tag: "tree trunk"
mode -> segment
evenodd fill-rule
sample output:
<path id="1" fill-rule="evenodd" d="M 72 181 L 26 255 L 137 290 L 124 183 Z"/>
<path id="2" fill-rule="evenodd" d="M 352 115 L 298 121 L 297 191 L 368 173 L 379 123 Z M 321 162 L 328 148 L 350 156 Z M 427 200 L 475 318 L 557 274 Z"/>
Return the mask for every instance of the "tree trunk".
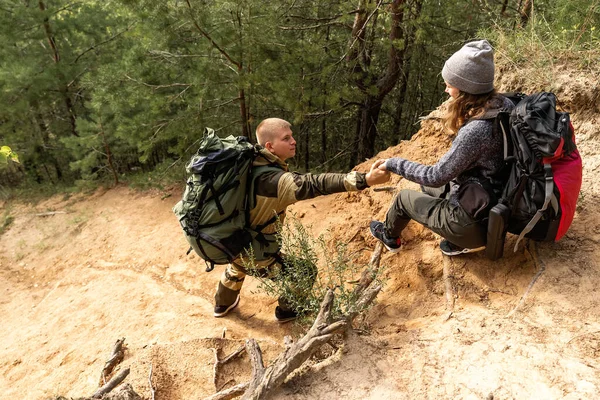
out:
<path id="1" fill-rule="evenodd" d="M 394 118 L 394 131 L 397 136 L 397 140 L 398 142 L 407 138 L 411 134 L 402 128 L 402 115 L 405 108 L 404 105 L 405 104 L 411 67 L 411 58 L 414 53 L 416 26 L 422 10 L 422 0 L 420 0 L 415 2 L 410 25 L 405 36 L 405 46 L 401 53 L 400 68 L 402 72 L 399 77 L 397 85 L 398 85 L 397 109 Z"/>
<path id="2" fill-rule="evenodd" d="M 100 136 L 101 134 L 103 144 L 105 149 L 107 160 L 108 165 L 112 173 L 114 178 L 114 183 L 116 187 L 119 183 L 118 174 L 114 165 L 113 162 L 111 151 L 101 122 L 99 122 Z"/>
<path id="3" fill-rule="evenodd" d="M 62 178 L 63 174 L 58 160 L 55 156 L 53 152 L 46 150 L 51 147 L 52 147 L 49 142 L 50 138 L 50 132 L 48 128 L 48 125 L 41 111 L 37 100 L 30 101 L 30 109 L 39 132 L 39 137 L 41 140 L 41 146 L 34 146 L 34 153 L 39 154 L 39 158 L 42 160 L 43 166 L 49 181 L 54 184 L 53 176 L 50 172 L 46 164 L 50 162 L 54 168 L 55 175 L 59 182 Z M 36 171 L 36 181 L 41 184 L 41 176 Z"/>
<path id="4" fill-rule="evenodd" d="M 61 92 L 65 103 L 65 107 L 67 112 L 70 126 L 71 134 L 77 137 L 79 137 L 76 127 L 76 115 L 73 108 L 73 104 L 70 95 L 68 87 L 64 84 L 64 88 Z M 60 79 L 63 78 L 61 73 Z"/>
<path id="5" fill-rule="evenodd" d="M 305 130 L 304 137 L 304 167 L 305 171 L 309 171 L 310 159 L 310 126 L 309 128 Z"/>
<path id="6" fill-rule="evenodd" d="M 369 96 L 366 100 L 360 112 L 360 124 L 357 139 L 357 158 L 356 163 L 360 163 L 371 157 L 373 155 L 375 147 L 375 139 L 377 135 L 377 125 L 382 103 L 378 98 Z"/>
<path id="7" fill-rule="evenodd" d="M 242 135 L 247 137 L 251 142 L 256 143 L 255 138 L 251 136 L 251 132 L 249 120 L 248 109 L 246 102 L 245 90 L 241 82 L 245 73 L 243 58 L 243 53 L 238 60 L 234 59 L 231 55 L 214 40 L 209 33 L 200 26 L 196 20 L 194 14 L 190 1 L 186 0 L 187 5 L 191 21 L 194 26 L 211 44 L 221 55 L 225 57 L 230 64 L 236 68 L 240 82 L 238 89 L 240 114 L 242 127 Z M 241 16 L 239 12 L 237 12 L 236 17 L 239 28 L 239 43 L 243 49 L 243 31 L 242 27 Z"/>
<path id="8" fill-rule="evenodd" d="M 521 28 L 525 28 L 531 18 L 532 10 L 532 4 L 533 6 L 532 0 L 525 0 L 519 10 L 521 22 Z"/>
<path id="9" fill-rule="evenodd" d="M 390 5 L 390 10 L 392 18 L 389 38 L 390 44 L 386 69 L 383 75 L 378 78 L 374 76 L 369 79 L 365 79 L 368 70 L 363 69 L 357 78 L 357 86 L 362 89 L 365 96 L 362 108 L 359 114 L 360 121 L 357 127 L 356 137 L 357 141 L 355 156 L 351 157 L 350 164 L 355 164 L 373 156 L 375 149 L 375 139 L 377 135 L 377 124 L 383 100 L 396 84 L 400 75 L 405 50 L 399 50 L 395 42 L 404 38 L 401 26 L 404 16 L 403 7 L 405 0 L 394 0 Z M 365 32 L 368 17 L 361 20 L 363 24 L 362 29 L 353 28 L 353 34 L 356 30 L 357 35 Z M 365 82 L 376 81 L 376 94 L 367 89 Z M 354 62 L 354 73 L 356 68 L 361 64 Z M 359 14 L 356 15 L 355 24 L 359 21 Z M 362 54 L 368 54 L 368 50 L 363 49 Z M 364 37 L 357 36 L 357 40 L 364 40 Z M 368 63 L 370 59 L 368 57 L 364 60 Z"/>
<path id="10" fill-rule="evenodd" d="M 242 135 L 248 138 L 252 143 L 257 143 L 252 137 L 250 133 L 251 132 L 249 124 L 249 120 L 248 115 L 246 104 L 245 92 L 243 88 L 240 88 L 239 92 L 240 106 L 239 104 L 240 110 L 242 129 Z"/>
<path id="11" fill-rule="evenodd" d="M 397 136 L 397 143 L 406 138 L 406 132 L 403 130 L 402 125 L 403 120 L 402 116 L 404 109 L 404 105 L 406 97 L 407 92 L 410 67 L 408 66 L 403 70 L 407 71 L 403 74 L 402 74 L 398 84 L 397 104 L 394 116 L 394 124 L 393 131 Z"/>
<path id="12" fill-rule="evenodd" d="M 325 165 L 327 161 L 327 120 L 326 118 L 322 118 L 321 125 L 321 160 L 320 158 L 321 165 Z M 329 165 L 326 166 L 326 171 L 330 171 Z"/>
<path id="13" fill-rule="evenodd" d="M 76 116 L 73 109 L 73 106 L 69 91 L 69 87 L 66 83 L 66 79 L 60 69 L 61 68 L 57 68 L 59 84 L 58 91 L 62 95 L 65 108 L 69 122 L 70 130 L 72 135 L 79 137 L 79 135 L 76 129 Z M 55 64 L 59 64 L 61 59 L 54 35 L 49 22 L 49 18 L 45 17 L 43 21 L 44 30 L 49 45 L 52 52 L 52 58 Z M 46 11 L 46 7 L 42 0 L 38 1 L 38 7 L 42 12 Z"/>
<path id="14" fill-rule="evenodd" d="M 508 1 L 510 0 L 504 0 L 502 6 L 501 10 L 500 15 L 503 16 L 506 14 L 507 7 L 508 5 Z"/>

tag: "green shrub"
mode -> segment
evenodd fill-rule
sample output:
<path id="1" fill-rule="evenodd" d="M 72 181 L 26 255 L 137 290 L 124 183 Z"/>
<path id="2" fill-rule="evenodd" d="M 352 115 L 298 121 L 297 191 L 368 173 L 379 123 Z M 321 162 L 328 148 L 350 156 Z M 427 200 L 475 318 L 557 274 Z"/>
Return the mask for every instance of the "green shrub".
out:
<path id="1" fill-rule="evenodd" d="M 356 263 L 354 259 L 357 254 L 349 254 L 347 245 L 325 235 L 313 237 L 309 229 L 295 218 L 287 218 L 286 223 L 280 227 L 278 237 L 284 257 L 285 267 L 274 279 L 260 278 L 260 289 L 271 296 L 276 297 L 284 297 L 299 314 L 301 322 L 309 322 L 309 316 L 315 315 L 327 290 L 332 287 L 335 292 L 335 297 L 331 315 L 335 319 L 344 315 L 356 304 L 357 298 L 353 292 L 361 272 L 368 267 L 366 264 Z M 244 265 L 247 270 L 256 272 L 256 266 L 251 262 Z M 319 272 L 313 286 L 313 266 L 318 266 Z M 376 279 L 381 283 L 381 269 Z"/>

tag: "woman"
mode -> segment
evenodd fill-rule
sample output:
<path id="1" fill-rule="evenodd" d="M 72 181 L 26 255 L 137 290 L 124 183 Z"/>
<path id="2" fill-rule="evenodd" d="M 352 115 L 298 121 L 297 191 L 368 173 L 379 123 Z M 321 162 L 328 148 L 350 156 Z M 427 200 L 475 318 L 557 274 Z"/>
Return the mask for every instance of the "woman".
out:
<path id="1" fill-rule="evenodd" d="M 447 60 L 441 73 L 446 85 L 445 91 L 452 99 L 442 120 L 445 128 L 456 135 L 449 151 L 433 166 L 428 166 L 401 158 L 389 158 L 378 168 L 393 172 L 422 185 L 423 193 L 411 190 L 403 190 L 396 197 L 386 216 L 385 222 L 372 221 L 370 227 L 372 235 L 381 241 L 392 252 L 399 252 L 401 245 L 400 234 L 411 219 L 420 223 L 445 238 L 440 244 L 441 252 L 451 256 L 485 249 L 487 213 L 495 203 L 501 184 L 493 178 L 503 166 L 503 152 L 502 135 L 494 133 L 493 118 L 500 109 L 510 109 L 514 106 L 510 100 L 496 93 L 494 86 L 494 70 L 493 51 L 486 39 L 467 43 Z"/>

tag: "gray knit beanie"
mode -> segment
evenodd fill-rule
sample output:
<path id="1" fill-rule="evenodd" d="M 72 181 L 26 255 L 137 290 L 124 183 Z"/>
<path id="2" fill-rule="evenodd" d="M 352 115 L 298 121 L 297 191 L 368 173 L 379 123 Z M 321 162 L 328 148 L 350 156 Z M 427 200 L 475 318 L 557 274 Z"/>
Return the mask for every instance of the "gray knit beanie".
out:
<path id="1" fill-rule="evenodd" d="M 442 77 L 447 83 L 463 92 L 474 94 L 481 94 L 491 92 L 494 88 L 494 72 L 493 49 L 487 40 L 480 40 L 467 43 L 447 60 L 442 71 Z"/>

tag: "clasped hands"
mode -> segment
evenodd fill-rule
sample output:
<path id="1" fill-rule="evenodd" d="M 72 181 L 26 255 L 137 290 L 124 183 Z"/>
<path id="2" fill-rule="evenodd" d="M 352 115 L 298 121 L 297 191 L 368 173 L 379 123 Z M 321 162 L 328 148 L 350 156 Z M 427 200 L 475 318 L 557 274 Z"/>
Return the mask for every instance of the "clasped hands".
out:
<path id="1" fill-rule="evenodd" d="M 385 165 L 386 159 L 379 159 L 373 163 L 369 171 L 366 175 L 366 180 L 368 185 L 371 186 L 379 184 L 386 183 L 390 178 L 390 172 L 386 169 Z"/>

